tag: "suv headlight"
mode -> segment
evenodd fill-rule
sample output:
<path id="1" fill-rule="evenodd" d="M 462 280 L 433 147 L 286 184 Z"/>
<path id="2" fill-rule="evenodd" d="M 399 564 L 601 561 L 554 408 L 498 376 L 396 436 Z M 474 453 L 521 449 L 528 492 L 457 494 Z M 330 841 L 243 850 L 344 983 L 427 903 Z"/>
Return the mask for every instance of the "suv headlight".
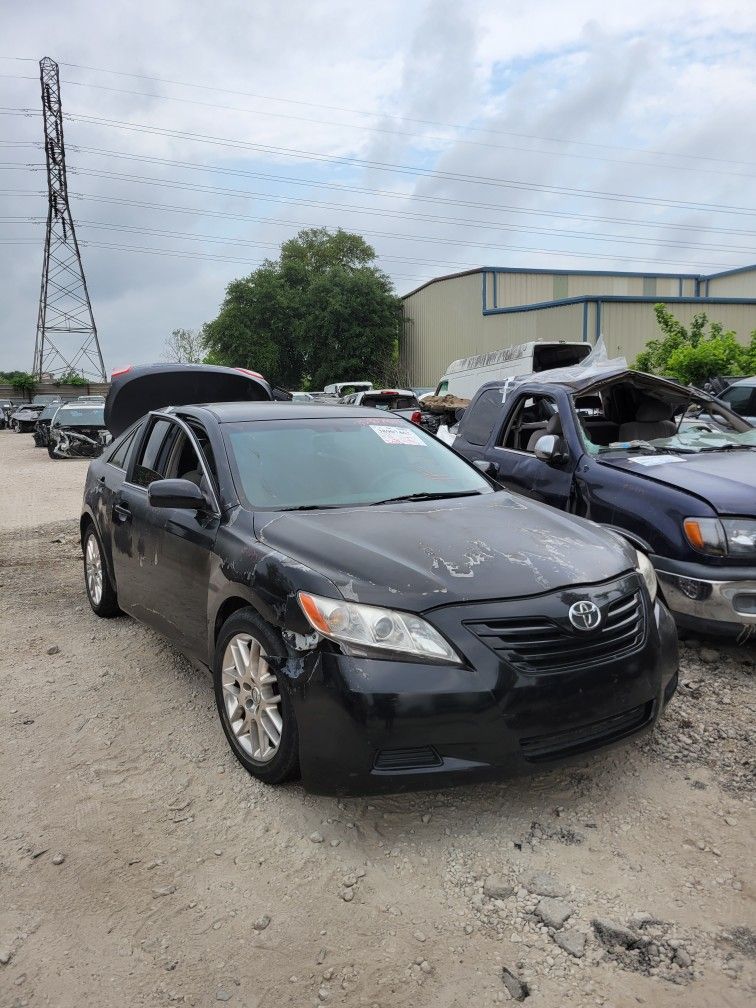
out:
<path id="1" fill-rule="evenodd" d="M 686 518 L 683 523 L 684 532 L 689 543 L 698 551 L 709 555 L 722 556 L 756 556 L 756 520 L 748 518 Z"/>
<path id="2" fill-rule="evenodd" d="M 727 553 L 734 556 L 756 555 L 756 519 L 727 518 L 722 520 L 727 546 Z"/>
<path id="3" fill-rule="evenodd" d="M 308 593 L 298 592 L 299 605 L 311 626 L 323 636 L 338 642 L 360 646 L 367 648 L 406 654 L 439 661 L 461 664 L 461 658 L 429 623 L 417 616 L 383 608 L 316 596 Z"/>
<path id="4" fill-rule="evenodd" d="M 650 561 L 646 555 L 636 549 L 637 563 L 635 568 L 645 582 L 652 604 L 656 598 L 658 585 L 655 571 Z"/>

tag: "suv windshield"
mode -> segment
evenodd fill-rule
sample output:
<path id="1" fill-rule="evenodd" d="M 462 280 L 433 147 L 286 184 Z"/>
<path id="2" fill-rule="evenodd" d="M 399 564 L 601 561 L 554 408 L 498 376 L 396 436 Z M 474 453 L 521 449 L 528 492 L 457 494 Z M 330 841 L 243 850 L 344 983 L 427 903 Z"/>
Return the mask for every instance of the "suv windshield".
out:
<path id="1" fill-rule="evenodd" d="M 374 419 L 336 418 L 258 421 L 223 425 L 237 490 L 252 508 L 275 510 L 340 507 L 374 504 L 395 499 L 441 497 L 493 492 L 490 484 L 469 465 L 421 429 L 392 417 Z"/>
<path id="2" fill-rule="evenodd" d="M 715 418 L 705 412 L 694 410 L 683 417 L 675 416 L 673 421 L 677 428 L 673 433 L 658 437 L 635 436 L 626 440 L 612 440 L 606 439 L 605 443 L 597 443 L 603 428 L 606 424 L 579 413 L 582 437 L 586 451 L 593 455 L 612 453 L 640 454 L 645 453 L 667 454 L 672 453 L 686 454 L 722 450 L 747 449 L 756 447 L 756 429 L 740 432 L 736 431 L 721 414 Z"/>
<path id="3" fill-rule="evenodd" d="M 56 426 L 63 426 L 67 427 L 80 426 L 86 427 L 95 426 L 104 427 L 104 406 L 92 406 L 70 407 L 62 407 L 55 418 Z"/>
<path id="4" fill-rule="evenodd" d="M 40 420 L 50 420 L 61 406 L 60 402 L 55 403 L 51 403 L 42 410 L 39 416 Z"/>

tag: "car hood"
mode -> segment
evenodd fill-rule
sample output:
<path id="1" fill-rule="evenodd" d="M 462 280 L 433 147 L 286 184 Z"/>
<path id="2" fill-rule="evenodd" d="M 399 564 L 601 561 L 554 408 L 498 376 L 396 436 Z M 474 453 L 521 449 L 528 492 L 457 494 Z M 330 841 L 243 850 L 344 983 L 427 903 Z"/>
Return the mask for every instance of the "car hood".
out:
<path id="1" fill-rule="evenodd" d="M 255 531 L 260 541 L 323 574 L 337 586 L 346 599 L 418 612 L 441 605 L 533 595 L 576 584 L 599 582 L 616 576 L 633 565 L 633 552 L 597 526 L 503 491 L 468 498 L 299 513 L 255 515 Z"/>
<path id="2" fill-rule="evenodd" d="M 756 449 L 747 449 L 684 455 L 671 455 L 669 461 L 663 461 L 664 456 L 640 456 L 606 459 L 599 459 L 601 463 L 653 482 L 660 483 L 689 492 L 705 500 L 719 513 L 725 515 L 756 515 L 756 496 L 753 491 L 756 484 Z"/>

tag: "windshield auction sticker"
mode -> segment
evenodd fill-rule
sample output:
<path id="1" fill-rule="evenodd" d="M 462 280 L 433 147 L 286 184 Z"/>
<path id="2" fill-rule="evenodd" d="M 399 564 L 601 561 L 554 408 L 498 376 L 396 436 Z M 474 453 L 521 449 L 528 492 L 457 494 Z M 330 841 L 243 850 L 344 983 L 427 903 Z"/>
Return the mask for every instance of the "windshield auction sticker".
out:
<path id="1" fill-rule="evenodd" d="M 423 440 L 412 430 L 399 425 L 395 426 L 381 426 L 370 424 L 371 429 L 387 444 L 392 445 L 405 445 L 424 446 Z"/>

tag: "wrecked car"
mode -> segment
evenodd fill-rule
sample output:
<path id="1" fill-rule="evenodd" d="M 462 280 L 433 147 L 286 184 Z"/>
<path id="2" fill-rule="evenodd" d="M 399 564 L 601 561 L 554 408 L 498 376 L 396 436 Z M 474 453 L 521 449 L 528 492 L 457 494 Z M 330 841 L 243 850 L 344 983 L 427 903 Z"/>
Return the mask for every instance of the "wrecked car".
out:
<path id="1" fill-rule="evenodd" d="M 47 433 L 47 445 L 48 453 L 52 459 L 73 458 L 97 458 L 112 438 L 104 423 L 104 404 L 100 402 L 80 402 L 75 400 L 58 407 L 50 423 Z"/>
<path id="2" fill-rule="evenodd" d="M 39 417 L 46 404 L 34 404 L 28 403 L 20 406 L 11 414 L 9 424 L 10 428 L 18 433 L 25 433 L 32 432 Z"/>
<path id="3" fill-rule="evenodd" d="M 398 790 L 473 781 L 538 770 L 650 731 L 676 689 L 678 660 L 675 625 L 658 593 L 653 567 L 627 542 L 593 524 L 509 493 L 434 438 L 400 417 L 345 405 L 271 403 L 269 386 L 226 369 L 205 368 L 174 369 L 169 382 L 152 381 L 147 369 L 115 379 L 106 404 L 106 421 L 116 439 L 88 470 L 81 521 L 85 587 L 93 612 L 106 618 L 122 610 L 156 629 L 194 661 L 211 669 L 219 718 L 230 746 L 242 766 L 265 783 L 276 784 L 300 773 L 308 789 L 320 792 Z"/>
<path id="4" fill-rule="evenodd" d="M 756 631 L 756 430 L 709 394 L 619 366 L 558 380 L 556 371 L 547 383 L 534 376 L 511 388 L 496 382 L 483 387 L 463 416 L 454 449 L 519 494 L 594 521 L 620 535 L 648 555 L 660 580 L 661 590 L 680 627 L 746 639 Z"/>
<path id="5" fill-rule="evenodd" d="M 46 447 L 49 443 L 49 435 L 50 425 L 57 411 L 63 403 L 60 399 L 47 404 L 39 415 L 33 431 L 34 444 L 38 447 Z"/>

